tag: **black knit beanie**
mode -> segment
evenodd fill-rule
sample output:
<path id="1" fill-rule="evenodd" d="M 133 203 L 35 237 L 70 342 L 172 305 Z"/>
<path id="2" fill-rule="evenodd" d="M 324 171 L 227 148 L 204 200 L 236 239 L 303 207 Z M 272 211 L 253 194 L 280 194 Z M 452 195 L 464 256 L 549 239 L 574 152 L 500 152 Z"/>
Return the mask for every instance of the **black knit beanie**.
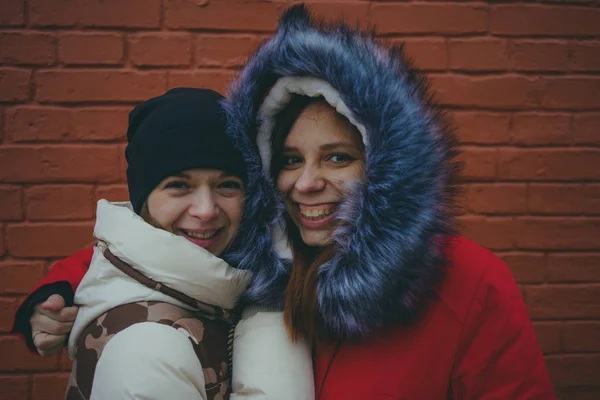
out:
<path id="1" fill-rule="evenodd" d="M 127 133 L 128 143 L 125 153 L 128 165 L 127 176 L 130 200 L 136 213 L 140 214 L 143 203 L 155 187 L 166 177 L 188 169 L 196 168 L 219 169 L 238 177 L 246 182 L 245 166 L 241 155 L 226 132 L 226 117 L 220 102 L 225 98 L 217 92 L 207 89 L 185 88 L 174 88 L 160 96 L 151 99 L 135 107 L 129 115 L 129 125 Z"/>

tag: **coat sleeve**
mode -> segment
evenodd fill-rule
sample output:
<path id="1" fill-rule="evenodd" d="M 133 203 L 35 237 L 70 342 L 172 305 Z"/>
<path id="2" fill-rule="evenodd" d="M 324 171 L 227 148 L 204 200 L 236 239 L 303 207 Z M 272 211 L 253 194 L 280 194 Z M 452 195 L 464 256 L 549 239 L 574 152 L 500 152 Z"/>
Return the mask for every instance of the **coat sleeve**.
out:
<path id="1" fill-rule="evenodd" d="M 155 400 L 173 399 L 182 400 L 206 400 L 205 381 L 203 370 L 188 337 L 172 327 L 152 322 L 143 322 L 131 326 L 116 334 L 105 346 L 96 367 L 90 400 L 132 400 L 136 399 Z"/>
<path id="2" fill-rule="evenodd" d="M 93 254 L 93 248 L 89 248 L 81 251 L 65 259 L 58 261 L 53 267 L 48 274 L 32 291 L 19 307 L 15 313 L 13 325 L 11 333 L 19 336 L 25 341 L 28 347 L 32 352 L 37 353 L 37 350 L 33 344 L 30 320 L 36 305 L 44 301 L 53 294 L 59 294 L 64 298 L 66 306 L 72 306 L 75 291 L 80 282 L 87 271 L 91 262 Z"/>
<path id="3" fill-rule="evenodd" d="M 283 319 L 283 313 L 270 311 L 257 313 L 239 322 L 234 333 L 233 352 L 232 390 L 231 400 L 251 399 L 256 400 L 313 400 L 315 396 L 312 356 L 309 346 L 302 340 L 294 343 L 290 340 Z"/>
<path id="4" fill-rule="evenodd" d="M 491 260 L 472 301 L 465 323 L 451 380 L 452 399 L 552 399 L 556 398 L 532 324 L 520 292 L 506 264 L 493 255 Z"/>

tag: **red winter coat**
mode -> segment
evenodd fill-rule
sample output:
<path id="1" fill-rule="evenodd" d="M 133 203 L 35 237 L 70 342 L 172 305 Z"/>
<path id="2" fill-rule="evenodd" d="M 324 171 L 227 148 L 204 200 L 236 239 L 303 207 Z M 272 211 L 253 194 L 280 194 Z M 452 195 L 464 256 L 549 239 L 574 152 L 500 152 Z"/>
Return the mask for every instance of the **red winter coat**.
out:
<path id="1" fill-rule="evenodd" d="M 315 385 L 319 400 L 357 399 L 554 399 L 555 395 L 547 371 L 528 313 L 518 288 L 506 264 L 487 250 L 464 238 L 458 238 L 450 248 L 448 274 L 436 291 L 437 297 L 429 303 L 418 320 L 412 326 L 387 329 L 360 344 L 338 343 L 318 351 L 315 361 Z"/>

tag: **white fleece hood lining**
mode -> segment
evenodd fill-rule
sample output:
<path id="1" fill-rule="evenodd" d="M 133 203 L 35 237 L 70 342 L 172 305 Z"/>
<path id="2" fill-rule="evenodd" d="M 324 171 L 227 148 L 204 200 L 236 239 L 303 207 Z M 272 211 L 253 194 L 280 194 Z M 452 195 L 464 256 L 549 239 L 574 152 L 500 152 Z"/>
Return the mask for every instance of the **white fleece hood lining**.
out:
<path id="1" fill-rule="evenodd" d="M 348 119 L 360 132 L 363 143 L 367 148 L 367 132 L 365 126 L 359 123 L 342 99 L 338 91 L 333 88 L 328 82 L 314 77 L 287 76 L 279 79 L 266 96 L 257 114 L 262 122 L 258 129 L 257 136 L 257 144 L 260 154 L 265 174 L 270 176 L 271 148 L 271 138 L 275 123 L 275 116 L 286 107 L 294 94 L 312 97 L 321 97 L 339 113 Z M 283 220 L 272 226 L 271 231 L 275 250 L 280 258 L 292 260 L 292 253 L 285 232 L 285 224 Z"/>
<path id="2" fill-rule="evenodd" d="M 367 148 L 367 138 L 365 126 L 358 122 L 342 99 L 338 91 L 333 88 L 328 82 L 317 78 L 309 77 L 305 77 L 289 76 L 280 78 L 272 88 L 265 98 L 259 110 L 258 115 L 262 122 L 257 133 L 257 143 L 266 176 L 270 174 L 271 148 L 271 138 L 275 122 L 275 117 L 290 101 L 293 94 L 303 95 L 311 97 L 321 97 L 339 113 L 345 117 L 357 128 L 361 135 L 363 143 Z"/>

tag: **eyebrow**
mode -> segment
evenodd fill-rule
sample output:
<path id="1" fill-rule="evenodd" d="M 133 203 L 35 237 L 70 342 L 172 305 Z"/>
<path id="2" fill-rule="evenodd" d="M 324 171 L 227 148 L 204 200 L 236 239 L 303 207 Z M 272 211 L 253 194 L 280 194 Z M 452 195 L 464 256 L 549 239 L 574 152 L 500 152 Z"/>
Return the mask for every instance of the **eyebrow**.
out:
<path id="1" fill-rule="evenodd" d="M 319 146 L 319 150 L 326 151 L 331 150 L 337 148 L 349 148 L 353 149 L 360 150 L 358 146 L 355 145 L 342 142 L 331 142 L 333 143 L 329 143 Z M 283 150 L 287 152 L 299 151 L 298 148 L 294 147 L 284 146 Z"/>
<path id="2" fill-rule="evenodd" d="M 191 179 L 191 177 L 190 175 L 186 173 L 181 172 L 179 173 L 168 176 L 171 177 L 182 178 Z"/>

